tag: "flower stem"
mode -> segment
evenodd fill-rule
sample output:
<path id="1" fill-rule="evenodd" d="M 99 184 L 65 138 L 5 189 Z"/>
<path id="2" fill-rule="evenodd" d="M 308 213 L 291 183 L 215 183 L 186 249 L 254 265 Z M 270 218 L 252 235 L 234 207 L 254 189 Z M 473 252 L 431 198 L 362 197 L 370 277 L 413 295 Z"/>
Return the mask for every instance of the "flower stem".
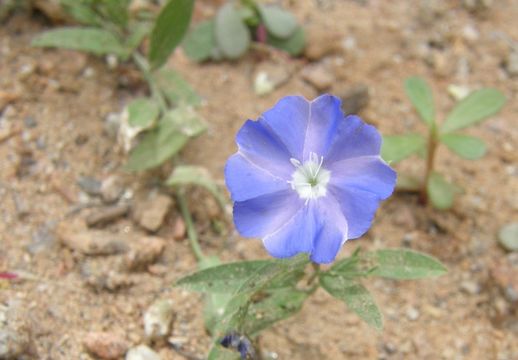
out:
<path id="1" fill-rule="evenodd" d="M 422 185 L 420 190 L 419 203 L 425 206 L 428 202 L 428 195 L 427 188 L 430 177 L 433 171 L 435 158 L 435 154 L 437 146 L 438 141 L 436 128 L 434 123 L 430 130 L 428 141 L 427 149 L 425 170 L 425 174 Z"/>
<path id="2" fill-rule="evenodd" d="M 198 237 L 188 206 L 184 193 L 182 189 L 178 190 L 176 195 L 180 210 L 184 219 L 186 225 L 188 238 L 193 252 L 197 260 L 199 261 L 205 258 L 205 256 L 202 251 L 201 247 L 199 243 Z"/>

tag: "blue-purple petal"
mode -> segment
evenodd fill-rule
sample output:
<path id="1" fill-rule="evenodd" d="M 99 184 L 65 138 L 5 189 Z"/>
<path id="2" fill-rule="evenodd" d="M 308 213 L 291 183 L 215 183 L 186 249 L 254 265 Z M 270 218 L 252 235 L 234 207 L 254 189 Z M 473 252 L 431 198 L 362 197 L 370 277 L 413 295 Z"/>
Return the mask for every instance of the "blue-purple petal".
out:
<path id="1" fill-rule="evenodd" d="M 376 128 L 363 122 L 358 116 L 353 115 L 349 115 L 338 125 L 333 143 L 325 159 L 325 164 L 330 164 L 334 162 L 350 158 L 362 156 L 374 156 L 380 154 L 381 144 L 382 139 Z"/>
<path id="2" fill-rule="evenodd" d="M 264 169 L 257 166 L 238 153 L 230 157 L 225 168 L 225 180 L 233 201 L 242 201 L 263 195 L 290 189 L 290 186 L 285 179 L 276 176 Z"/>
<path id="3" fill-rule="evenodd" d="M 248 160 L 264 170 L 269 172 L 273 175 L 287 179 L 291 178 L 292 168 L 290 161 L 291 156 L 283 143 L 266 127 L 258 121 L 247 120 L 239 131 L 236 136 L 236 142 L 238 146 L 240 154 Z"/>
<path id="4" fill-rule="evenodd" d="M 376 194 L 381 201 L 387 198 L 393 193 L 397 177 L 396 172 L 387 165 L 385 161 L 378 156 L 361 156 L 338 161 L 331 164 L 328 169 L 331 171 L 331 178 L 330 185 L 346 189 L 350 187 L 370 192 Z"/>
<path id="5" fill-rule="evenodd" d="M 306 131 L 310 113 L 310 103 L 304 98 L 300 96 L 287 96 L 282 99 L 271 109 L 265 112 L 259 121 L 269 127 L 284 144 L 288 150 L 291 157 L 300 160 L 302 159 Z"/>
<path id="6" fill-rule="evenodd" d="M 360 237 L 367 232 L 371 225 L 377 209 L 379 205 L 380 199 L 378 195 L 374 193 L 352 187 L 348 188 L 339 188 L 334 186 L 330 186 L 329 190 L 340 205 L 340 209 L 346 220 L 348 225 L 348 239 L 355 239 Z"/>
<path id="7" fill-rule="evenodd" d="M 301 207 L 303 203 L 296 193 L 291 190 L 281 191 L 257 197 L 243 201 L 238 201 L 234 203 L 233 213 L 234 223 L 239 233 L 245 237 L 256 237 L 261 238 L 274 232 L 293 217 L 293 216 Z"/>

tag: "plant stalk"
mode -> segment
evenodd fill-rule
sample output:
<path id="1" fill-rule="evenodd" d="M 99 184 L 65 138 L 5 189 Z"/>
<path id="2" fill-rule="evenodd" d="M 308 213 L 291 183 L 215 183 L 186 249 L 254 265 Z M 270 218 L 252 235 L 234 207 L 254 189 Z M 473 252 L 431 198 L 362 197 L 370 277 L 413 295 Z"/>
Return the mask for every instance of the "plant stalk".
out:
<path id="1" fill-rule="evenodd" d="M 430 130 L 427 147 L 426 161 L 425 170 L 425 174 L 422 185 L 420 190 L 419 199 L 419 204 L 426 205 L 428 202 L 428 193 L 427 189 L 429 180 L 434 168 L 435 154 L 438 142 L 437 135 L 437 131 L 435 125 L 432 125 L 432 127 Z"/>
<path id="2" fill-rule="evenodd" d="M 184 193 L 182 189 L 178 190 L 176 195 L 180 210 L 185 222 L 187 231 L 188 238 L 193 252 L 198 262 L 204 259 L 205 257 L 199 243 L 198 237 L 186 199 Z"/>
<path id="3" fill-rule="evenodd" d="M 167 103 L 152 76 L 147 60 L 139 52 L 135 52 L 132 54 L 132 58 L 139 69 L 142 73 L 150 88 L 152 97 L 157 101 L 162 112 L 163 113 L 167 112 L 168 108 Z"/>

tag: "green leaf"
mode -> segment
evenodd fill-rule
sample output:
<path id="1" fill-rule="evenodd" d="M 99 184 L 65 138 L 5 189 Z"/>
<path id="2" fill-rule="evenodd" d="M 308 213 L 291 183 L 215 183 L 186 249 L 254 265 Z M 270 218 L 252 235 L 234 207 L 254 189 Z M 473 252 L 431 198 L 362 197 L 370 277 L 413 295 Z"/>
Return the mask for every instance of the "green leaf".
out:
<path id="1" fill-rule="evenodd" d="M 447 182 L 440 174 L 433 172 L 430 177 L 427 184 L 427 193 L 430 200 L 433 206 L 438 209 L 443 210 L 451 208 L 453 204 L 454 197 L 458 190 L 456 186 Z"/>
<path id="2" fill-rule="evenodd" d="M 128 120 L 129 125 L 136 128 L 140 128 L 144 129 L 148 128 L 152 126 L 156 120 L 159 114 L 159 107 L 156 102 L 149 98 L 137 98 L 130 103 L 127 107 L 129 115 Z"/>
<path id="3" fill-rule="evenodd" d="M 297 27 L 293 34 L 289 38 L 283 39 L 277 38 L 273 36 L 268 36 L 267 43 L 274 47 L 278 48 L 287 52 L 293 56 L 297 56 L 301 54 L 304 49 L 305 45 L 305 32 L 301 26 L 297 26 Z"/>
<path id="4" fill-rule="evenodd" d="M 128 50 L 128 52 L 132 52 L 140 46 L 145 37 L 149 34 L 150 30 L 150 25 L 147 23 L 136 23 L 132 28 L 131 32 L 127 38 L 125 45 Z"/>
<path id="5" fill-rule="evenodd" d="M 190 31 L 186 36 L 182 44 L 184 50 L 187 56 L 193 60 L 201 62 L 211 58 L 213 49 L 216 45 L 214 35 L 214 20 L 211 20 L 200 22 L 192 31 Z"/>
<path id="6" fill-rule="evenodd" d="M 96 28 L 76 27 L 74 28 L 63 28 L 47 31 L 36 36 L 31 43 L 32 46 L 41 47 L 52 47 L 89 52 L 96 55 L 102 55 L 113 54 L 123 58 L 128 56 L 126 49 L 114 35 L 108 31 Z"/>
<path id="7" fill-rule="evenodd" d="M 129 17 L 128 14 L 128 7 L 131 0 L 103 0 L 100 10 L 107 19 L 123 28 L 127 27 Z"/>
<path id="8" fill-rule="evenodd" d="M 499 230 L 498 236 L 500 244 L 508 251 L 518 251 L 518 223 L 512 223 L 504 226 Z"/>
<path id="9" fill-rule="evenodd" d="M 225 210 L 226 202 L 218 187 L 213 180 L 209 172 L 205 168 L 197 166 L 177 166 L 173 171 L 169 178 L 167 179 L 166 184 L 170 186 L 191 185 L 196 185 L 204 188 L 212 194 L 222 209 Z"/>
<path id="10" fill-rule="evenodd" d="M 268 292 L 256 295 L 257 299 L 253 299 L 246 316 L 244 329 L 244 333 L 253 336 L 257 334 L 264 329 L 269 327 L 279 321 L 287 318 L 297 313 L 301 309 L 304 302 L 307 298 L 309 293 L 291 288 L 287 288 Z"/>
<path id="11" fill-rule="evenodd" d="M 60 4 L 66 12 L 70 15 L 77 21 L 82 24 L 96 26 L 101 26 L 102 22 L 100 15 L 95 12 L 93 4 L 91 1 L 69 0 L 60 0 Z"/>
<path id="12" fill-rule="evenodd" d="M 243 22 L 243 21 L 239 13 L 230 2 L 219 8 L 215 18 L 215 36 L 216 42 L 223 55 L 227 58 L 232 59 L 236 59 L 243 55 L 248 50 L 251 40 L 250 32 Z"/>
<path id="13" fill-rule="evenodd" d="M 219 293 L 232 293 L 238 289 L 247 279 L 272 262 L 269 260 L 257 260 L 253 261 L 244 261 L 225 264 L 199 271 L 191 275 L 182 278 L 175 283 L 175 285 L 189 290 L 204 292 Z"/>
<path id="14" fill-rule="evenodd" d="M 279 7 L 275 6 L 262 5 L 258 5 L 258 9 L 262 19 L 269 33 L 280 39 L 286 39 L 292 36 L 298 27 L 296 19 L 291 13 Z"/>
<path id="15" fill-rule="evenodd" d="M 429 86 L 424 79 L 417 77 L 409 77 L 405 82 L 405 90 L 407 95 L 411 101 L 422 120 L 430 127 L 434 124 L 435 120 L 435 110 L 432 91 Z"/>
<path id="16" fill-rule="evenodd" d="M 197 106 L 201 104 L 201 98 L 187 82 L 175 71 L 171 69 L 162 68 L 153 75 L 155 81 L 162 92 L 169 102 L 175 105 L 183 104 L 188 105 Z"/>
<path id="17" fill-rule="evenodd" d="M 446 267 L 436 259 L 428 255 L 416 251 L 405 249 L 385 249 L 366 253 L 361 255 L 361 261 L 366 263 L 362 266 L 374 269 L 368 275 L 401 280 L 417 279 L 440 276 L 447 272 Z"/>
<path id="18" fill-rule="evenodd" d="M 445 144 L 448 148 L 460 156 L 467 159 L 471 160 L 475 160 L 480 158 L 485 155 L 486 151 L 486 147 L 484 142 L 480 139 L 475 137 L 465 135 L 449 133 L 450 134 L 442 134 L 440 137 L 440 141 Z"/>
<path id="19" fill-rule="evenodd" d="M 490 88 L 486 88 L 480 90 L 474 91 L 454 107 L 454 109 L 450 112 L 442 126 L 442 132 L 450 132 L 467 127 L 483 120 L 497 113 L 502 108 L 506 101 L 505 96 L 498 90 Z"/>
<path id="20" fill-rule="evenodd" d="M 421 187 L 422 181 L 419 179 L 413 176 L 402 173 L 398 173 L 396 186 L 397 190 L 404 191 L 416 191 L 420 189 Z"/>
<path id="21" fill-rule="evenodd" d="M 183 38 L 188 28 L 191 18 L 194 4 L 194 0 L 170 0 L 162 9 L 155 22 L 150 38 L 150 48 L 148 56 L 152 69 L 156 69 L 162 66 L 167 60 L 169 56 Z"/>
<path id="22" fill-rule="evenodd" d="M 126 168 L 132 171 L 140 171 L 158 166 L 175 154 L 185 145 L 190 138 L 198 135 L 205 130 L 205 126 L 200 118 L 191 108 L 185 107 L 179 107 L 164 115 L 160 120 L 156 129 L 147 132 L 137 146 L 131 153 Z"/>
<path id="23" fill-rule="evenodd" d="M 381 155 L 384 160 L 388 162 L 395 163 L 400 161 L 416 153 L 425 149 L 426 141 L 420 134 L 408 134 L 406 135 L 383 136 L 383 140 L 381 152 Z"/>
<path id="24" fill-rule="evenodd" d="M 334 276 L 327 273 L 322 273 L 320 277 L 320 282 L 323 288 L 331 295 L 336 298 L 345 302 L 349 309 L 355 313 L 371 326 L 378 330 L 383 329 L 383 320 L 382 315 L 372 296 L 367 289 L 356 280 L 341 276 Z"/>

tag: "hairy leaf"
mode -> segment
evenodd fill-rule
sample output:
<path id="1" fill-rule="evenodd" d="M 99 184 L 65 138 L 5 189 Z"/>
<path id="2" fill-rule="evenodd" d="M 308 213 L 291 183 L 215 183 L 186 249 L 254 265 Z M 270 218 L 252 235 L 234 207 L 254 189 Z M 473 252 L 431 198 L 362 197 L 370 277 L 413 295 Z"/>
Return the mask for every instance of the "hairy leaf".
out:
<path id="1" fill-rule="evenodd" d="M 447 134 L 440 135 L 440 141 L 445 144 L 448 148 L 460 156 L 467 159 L 471 160 L 475 160 L 480 158 L 485 155 L 486 151 L 486 145 L 481 139 L 474 137 L 466 135 L 456 134 L 451 133 Z"/>
<path id="2" fill-rule="evenodd" d="M 405 82 L 405 90 L 407 95 L 411 101 L 422 120 L 430 127 L 434 124 L 435 120 L 435 110 L 432 92 L 429 86 L 424 79 L 417 77 L 410 77 Z"/>
<path id="3" fill-rule="evenodd" d="M 398 162 L 416 153 L 425 149 L 426 141 L 420 134 L 407 134 L 403 135 L 383 136 L 383 140 L 381 152 L 381 156 L 385 161 L 393 163 Z"/>
<path id="4" fill-rule="evenodd" d="M 144 129 L 149 127 L 153 125 L 157 118 L 159 114 L 159 108 L 155 101 L 149 98 L 137 98 L 132 101 L 127 107 L 128 111 L 128 122 L 130 126 Z"/>
<path id="5" fill-rule="evenodd" d="M 150 48 L 148 56 L 152 69 L 156 69 L 162 66 L 167 60 L 169 56 L 183 38 L 188 28 L 191 18 L 194 4 L 194 0 L 170 0 L 162 9 L 155 22 L 150 38 Z"/>
<path id="6" fill-rule="evenodd" d="M 433 172 L 428 181 L 427 188 L 427 193 L 430 200 L 433 206 L 438 209 L 443 210 L 451 208 L 453 204 L 454 196 L 458 190 L 456 186 L 447 182 L 440 174 Z"/>
<path id="7" fill-rule="evenodd" d="M 259 5 L 258 9 L 262 19 L 269 33 L 280 39 L 286 39 L 291 37 L 294 33 L 298 27 L 296 19 L 291 13 L 277 6 Z"/>
<path id="8" fill-rule="evenodd" d="M 293 34 L 289 38 L 285 39 L 276 38 L 275 36 L 268 36 L 267 43 L 274 47 L 278 48 L 287 52 L 293 56 L 297 56 L 301 54 L 304 49 L 305 45 L 305 32 L 301 26 L 297 26 L 297 27 Z"/>
<path id="9" fill-rule="evenodd" d="M 179 73 L 171 69 L 162 68 L 154 74 L 154 78 L 158 86 L 168 101 L 175 105 L 180 105 L 180 104 L 196 106 L 201 104 L 201 98 L 194 90 L 189 83 L 184 80 Z"/>
<path id="10" fill-rule="evenodd" d="M 214 35 L 214 20 L 208 20 L 200 23 L 191 30 L 186 36 L 182 44 L 184 50 L 187 56 L 193 60 L 201 62 L 211 58 L 213 49 L 216 45 Z"/>
<path id="11" fill-rule="evenodd" d="M 362 262 L 367 262 L 362 266 L 374 269 L 369 274 L 369 275 L 401 280 L 416 279 L 439 276 L 445 274 L 447 271 L 446 267 L 436 259 L 428 255 L 416 251 L 405 249 L 386 249 L 371 252 L 367 252 L 361 255 Z"/>
<path id="12" fill-rule="evenodd" d="M 237 59 L 247 51 L 250 45 L 251 37 L 248 29 L 244 23 L 239 13 L 230 2 L 220 8 L 215 18 L 215 36 L 216 42 L 223 55 L 227 58 L 232 59 Z"/>
<path id="13" fill-rule="evenodd" d="M 474 91 L 454 107 L 454 109 L 450 112 L 442 126 L 442 132 L 450 132 L 467 127 L 483 120 L 497 113 L 503 106 L 506 100 L 504 95 L 498 90 L 490 88 L 486 88 L 480 90 Z"/>

